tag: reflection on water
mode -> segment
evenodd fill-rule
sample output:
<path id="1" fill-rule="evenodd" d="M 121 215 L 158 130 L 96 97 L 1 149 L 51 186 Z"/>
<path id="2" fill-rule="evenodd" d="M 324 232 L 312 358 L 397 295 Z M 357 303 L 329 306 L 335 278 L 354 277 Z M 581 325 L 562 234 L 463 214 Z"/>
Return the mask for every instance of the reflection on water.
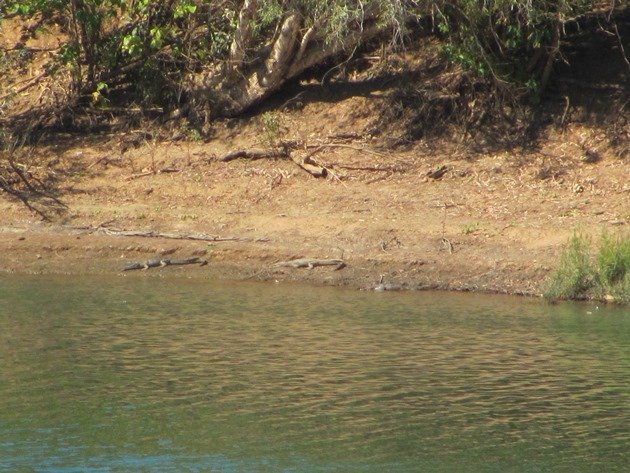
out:
<path id="1" fill-rule="evenodd" d="M 627 309 L 576 305 L 550 305 L 522 299 L 445 294 L 377 294 L 317 288 L 225 284 L 133 278 L 0 277 L 0 471 L 75 472 L 196 471 L 318 471 L 523 471 L 630 471 L 630 315 Z"/>

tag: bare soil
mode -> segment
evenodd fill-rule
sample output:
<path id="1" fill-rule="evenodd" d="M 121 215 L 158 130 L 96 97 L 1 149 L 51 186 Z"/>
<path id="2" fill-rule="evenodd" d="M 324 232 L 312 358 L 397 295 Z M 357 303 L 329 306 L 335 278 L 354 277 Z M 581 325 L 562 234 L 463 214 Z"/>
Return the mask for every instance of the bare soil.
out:
<path id="1" fill-rule="evenodd" d="M 630 223 L 630 163 L 601 148 L 599 162 L 587 163 L 580 143 L 585 135 L 596 141 L 593 130 L 572 126 L 562 132 L 551 132 L 543 148 L 529 154 L 522 151 L 475 155 L 453 145 L 448 153 L 437 153 L 419 143 L 403 151 L 382 150 L 370 138 L 362 138 L 371 110 L 370 98 L 351 97 L 334 104 L 312 103 L 295 112 L 278 112 L 285 138 L 316 144 L 344 144 L 324 147 L 313 158 L 330 170 L 328 178 L 314 178 L 290 160 L 238 160 L 226 163 L 216 159 L 229 151 L 264 147 L 265 128 L 260 117 L 221 124 L 210 142 L 136 140 L 137 148 L 126 149 L 135 133 L 118 136 L 70 137 L 29 150 L 33 173 L 45 168 L 57 177 L 55 192 L 64 207 L 32 198 L 31 203 L 51 213 L 59 209 L 52 223 L 45 223 L 20 202 L 4 194 L 0 202 L 0 268 L 6 272 L 53 273 L 118 273 L 128 261 L 141 261 L 167 254 L 174 258 L 204 253 L 208 266 L 167 267 L 139 272 L 145 275 L 184 275 L 189 277 L 293 281 L 367 288 L 382 280 L 409 288 L 432 288 L 540 295 L 546 276 L 556 264 L 563 243 L 576 228 L 593 234 L 627 228 Z M 243 241 L 195 241 L 106 235 L 102 228 L 203 234 Z M 337 271 L 332 267 L 301 269 L 273 267 L 277 261 L 302 258 L 344 258 L 348 267 Z M 443 164 L 449 169 L 439 180 L 425 175 Z M 309 151 L 297 151 L 294 155 L 305 156 Z M 341 134 L 358 138 L 339 139 Z"/>
<path id="2" fill-rule="evenodd" d="M 568 237 L 577 229 L 596 236 L 605 230 L 627 232 L 630 225 L 630 161 L 627 156 L 630 133 L 626 119 L 621 122 L 621 144 L 612 145 L 604 125 L 565 113 L 560 127 L 547 127 L 532 147 L 471 147 L 470 137 L 455 133 L 434 140 L 420 139 L 391 147 L 392 137 L 405 135 L 395 124 L 382 124 L 383 109 L 392 105 L 385 91 L 352 86 L 352 76 L 341 93 L 322 93 L 303 100 L 307 94 L 286 95 L 272 112 L 213 124 L 213 137 L 205 142 L 184 125 L 166 134 L 152 124 L 132 131 L 79 134 L 54 134 L 34 146 L 22 148 L 11 157 L 34 186 L 40 178 L 47 192 L 30 192 L 26 184 L 15 183 L 35 213 L 12 195 L 0 192 L 0 271 L 8 273 L 109 273 L 132 277 L 177 276 L 239 280 L 294 281 L 372 289 L 380 280 L 409 289 L 429 288 L 534 295 L 539 295 Z M 282 139 L 321 146 L 293 150 L 294 158 L 310 157 L 328 170 L 328 178 L 315 178 L 288 159 L 236 160 L 222 163 L 219 158 L 233 150 L 269 148 L 269 141 Z M 158 257 L 181 258 L 200 254 L 210 264 L 166 267 L 122 273 L 125 263 Z M 217 241 L 118 236 L 106 233 L 110 229 L 217 236 Z M 273 266 L 278 262 L 296 258 L 343 259 L 348 266 L 339 270 L 329 266 L 305 269 Z M 24 108 L 55 90 L 50 84 L 35 86 L 13 100 L 17 108 Z M 444 165 L 448 170 L 440 179 L 432 179 L 427 174 Z M 37 77 L 37 67 L 21 75 Z M 16 85 L 24 80 L 16 70 Z M 384 133 L 372 133 L 377 125 Z"/>

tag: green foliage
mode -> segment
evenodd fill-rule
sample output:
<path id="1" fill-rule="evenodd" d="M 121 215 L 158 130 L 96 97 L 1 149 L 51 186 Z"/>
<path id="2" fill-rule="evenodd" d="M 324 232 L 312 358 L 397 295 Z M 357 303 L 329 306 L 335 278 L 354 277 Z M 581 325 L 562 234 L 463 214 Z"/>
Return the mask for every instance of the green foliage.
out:
<path id="1" fill-rule="evenodd" d="M 561 255 L 559 267 L 552 273 L 544 296 L 553 299 L 571 299 L 595 297 L 617 301 L 630 302 L 630 235 L 619 235 L 613 236 L 607 233 L 602 234 L 595 256 L 593 256 L 591 240 L 587 237 L 579 233 L 575 233 L 570 239 L 567 247 Z"/>
<path id="2" fill-rule="evenodd" d="M 587 236 L 576 232 L 570 239 L 567 247 L 561 255 L 559 266 L 552 275 L 545 293 L 545 297 L 555 299 L 574 299 L 582 297 L 593 287 L 596 280 L 595 276 L 595 272 L 590 260 L 590 247 L 591 241 Z"/>
<path id="3" fill-rule="evenodd" d="M 279 143 L 281 132 L 281 119 L 277 113 L 267 111 L 269 112 L 264 112 L 261 116 L 261 121 L 262 123 L 265 140 L 269 146 L 273 147 L 278 145 Z"/>
<path id="4" fill-rule="evenodd" d="M 83 0 L 75 3 L 64 0 L 10 0 L 0 7 L 0 21 L 3 15 L 14 15 L 29 18 L 39 15 L 61 21 L 61 26 L 68 36 L 66 41 L 62 43 L 55 59 L 56 67 L 63 67 L 71 72 L 76 92 L 91 94 L 99 92 L 99 102 L 107 91 L 102 88 L 97 90 L 99 83 L 107 83 L 112 91 L 117 85 L 113 79 L 122 70 L 130 71 L 116 79 L 122 82 L 134 83 L 144 97 L 156 97 L 164 94 L 156 94 L 151 88 L 173 85 L 171 76 L 181 76 L 181 72 L 197 66 L 193 63 L 200 58 L 210 59 L 220 51 L 224 52 L 230 40 L 225 22 L 218 21 L 211 3 L 195 0 L 175 0 L 171 2 L 162 2 L 155 0 Z M 234 11 L 226 7 L 234 3 L 227 1 L 220 9 L 224 13 L 234 15 Z M 213 44 L 215 38 L 221 38 L 221 44 L 218 48 Z M 167 49 L 168 54 L 159 54 Z"/>
<path id="5" fill-rule="evenodd" d="M 630 298 L 630 235 L 624 237 L 620 235 L 613 236 L 605 232 L 602 236 L 597 257 L 597 265 L 599 280 L 601 287 L 606 293 L 618 298 Z"/>
<path id="6" fill-rule="evenodd" d="M 445 41 L 443 53 L 449 60 L 481 75 L 489 75 L 496 81 L 522 84 L 524 92 L 532 92 L 532 85 L 541 85 L 535 80 L 542 72 L 544 64 L 553 48 L 553 33 L 556 23 L 578 16 L 593 8 L 593 3 L 586 0 L 562 0 L 558 2 L 550 2 L 546 0 L 492 0 L 481 2 L 474 0 L 439 0 L 433 2 L 435 28 L 441 33 Z"/>
<path id="7" fill-rule="evenodd" d="M 472 234 L 476 232 L 480 229 L 480 225 L 479 222 L 472 222 L 474 223 L 469 223 L 464 225 L 462 228 L 462 234 L 467 235 Z"/>
<path id="8" fill-rule="evenodd" d="M 287 16 L 296 12 L 302 21 L 301 34 L 313 27 L 317 32 L 316 41 L 328 45 L 346 44 L 348 55 L 361 44 L 347 40 L 367 28 L 377 26 L 384 30 L 383 40 L 401 44 L 409 26 L 427 24 L 411 21 L 432 18 L 432 32 L 443 39 L 443 54 L 449 60 L 476 74 L 492 78 L 495 84 L 518 83 L 524 94 L 536 95 L 543 84 L 540 80 L 547 58 L 551 57 L 557 23 L 594 9 L 593 2 L 588 0 L 485 0 L 430 0 L 423 2 L 400 0 L 260 0 L 250 24 L 253 41 L 248 47 L 246 64 L 255 65 L 265 54 Z M 76 91 L 91 94 L 101 82 L 107 83 L 112 94 L 116 89 L 117 82 L 134 85 L 145 99 L 178 98 L 177 87 L 185 73 L 227 60 L 243 0 L 224 0 L 220 2 L 201 0 L 84 0 L 73 2 L 66 0 L 6 0 L 0 3 L 0 16 L 17 15 L 26 18 L 40 16 L 60 23 L 68 38 L 59 50 L 56 64 L 71 71 Z M 143 89 L 143 87 L 172 89 L 165 94 Z"/>

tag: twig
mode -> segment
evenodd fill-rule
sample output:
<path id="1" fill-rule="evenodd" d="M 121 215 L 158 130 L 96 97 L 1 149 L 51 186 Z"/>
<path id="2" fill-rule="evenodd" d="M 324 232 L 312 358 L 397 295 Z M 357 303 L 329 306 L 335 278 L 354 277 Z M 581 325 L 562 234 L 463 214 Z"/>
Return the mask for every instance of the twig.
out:
<path id="1" fill-rule="evenodd" d="M 397 172 L 403 173 L 408 170 L 402 166 L 398 165 L 388 166 L 358 166 L 346 165 L 335 163 L 331 163 L 331 166 L 337 167 L 342 169 L 351 170 L 369 171 L 380 172 L 388 172 L 392 173 Z"/>
<path id="2" fill-rule="evenodd" d="M 28 200 L 22 193 L 17 191 L 13 189 L 7 184 L 1 181 L 0 182 L 0 190 L 4 191 L 18 199 L 31 211 L 35 212 L 41 217 L 43 221 L 50 221 L 50 219 L 44 212 L 30 204 Z"/>
<path id="3" fill-rule="evenodd" d="M 122 159 L 116 158 L 112 158 L 108 155 L 104 155 L 99 158 L 89 165 L 86 169 L 89 169 L 99 164 L 103 163 L 106 165 L 112 163 L 120 163 Z"/>
<path id="4" fill-rule="evenodd" d="M 570 101 L 569 96 L 566 96 L 564 97 L 566 102 L 564 110 L 561 118 L 560 125 L 562 127 L 564 127 L 565 121 L 570 105 Z"/>
<path id="5" fill-rule="evenodd" d="M 166 173 L 174 173 L 181 172 L 181 170 L 176 168 L 163 168 L 156 171 L 148 171 L 130 175 L 125 178 L 126 182 L 127 181 L 148 176 L 152 175 L 156 175 Z"/>
<path id="6" fill-rule="evenodd" d="M 617 25 L 614 21 L 612 25 L 615 32 L 623 59 L 629 71 L 630 71 L 630 62 L 626 54 L 621 36 L 618 29 Z"/>

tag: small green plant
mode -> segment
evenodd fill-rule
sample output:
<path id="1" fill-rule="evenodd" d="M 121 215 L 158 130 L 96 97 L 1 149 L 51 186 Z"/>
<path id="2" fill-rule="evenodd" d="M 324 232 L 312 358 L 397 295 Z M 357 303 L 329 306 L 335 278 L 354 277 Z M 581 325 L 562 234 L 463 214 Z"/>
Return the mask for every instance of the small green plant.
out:
<path id="1" fill-rule="evenodd" d="M 480 226 L 478 222 L 472 222 L 474 223 L 469 223 L 464 225 L 462 229 L 462 234 L 466 235 L 474 233 L 479 230 Z"/>
<path id="2" fill-rule="evenodd" d="M 110 100 L 105 96 L 109 90 L 109 88 L 107 84 L 103 82 L 99 82 L 96 87 L 95 91 L 91 93 L 93 103 L 98 105 L 102 107 L 106 107 Z"/>
<path id="3" fill-rule="evenodd" d="M 278 145 L 280 139 L 281 129 L 281 121 L 279 116 L 277 113 L 268 111 L 269 112 L 264 112 L 261 116 L 261 120 L 263 128 L 264 137 L 267 144 L 273 147 Z"/>
<path id="4" fill-rule="evenodd" d="M 180 130 L 185 136 L 188 141 L 198 142 L 202 140 L 202 136 L 199 130 L 193 127 L 188 120 L 184 119 L 180 126 Z"/>

